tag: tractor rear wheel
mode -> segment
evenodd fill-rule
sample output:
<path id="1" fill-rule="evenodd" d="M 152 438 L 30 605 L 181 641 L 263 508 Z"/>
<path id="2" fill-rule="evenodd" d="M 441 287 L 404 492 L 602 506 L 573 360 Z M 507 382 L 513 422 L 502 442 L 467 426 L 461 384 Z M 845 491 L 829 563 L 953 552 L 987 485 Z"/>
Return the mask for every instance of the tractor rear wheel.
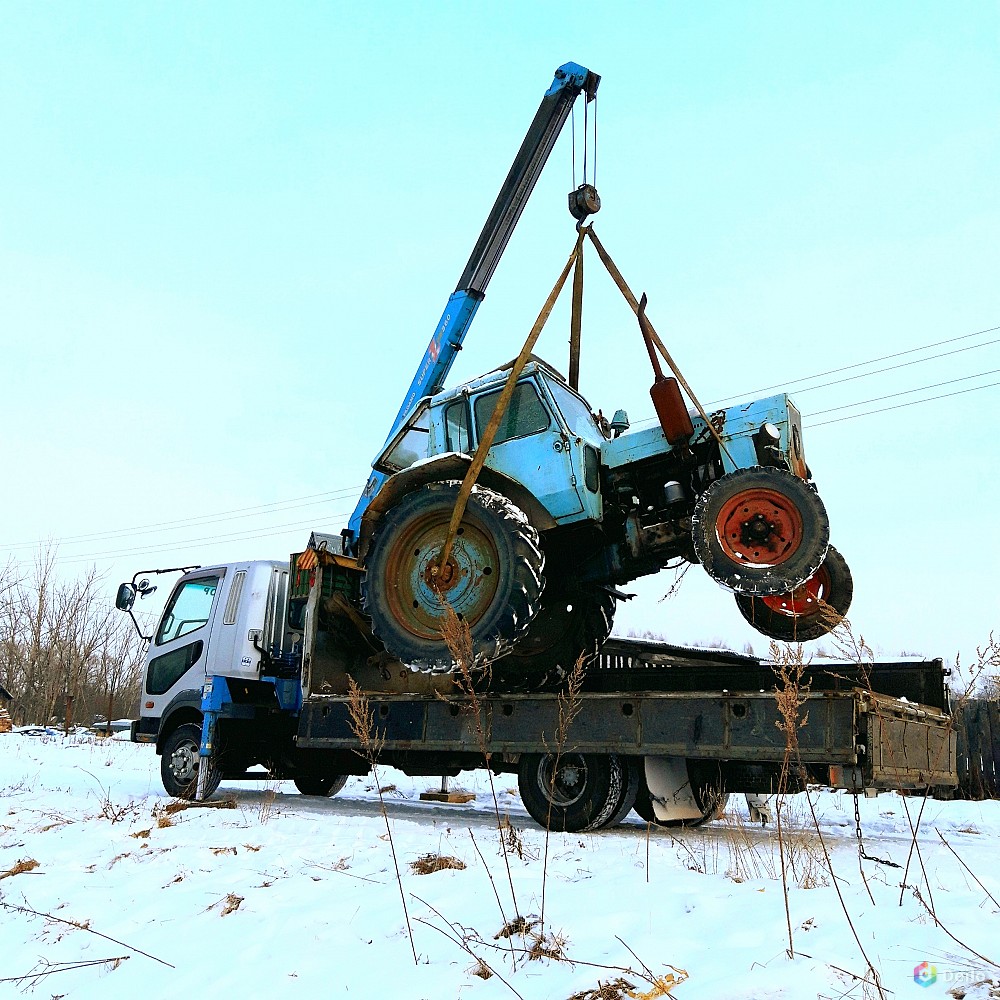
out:
<path id="1" fill-rule="evenodd" d="M 709 574 L 723 587 L 737 593 L 757 595 L 785 594 L 797 588 L 813 575 L 821 565 L 829 544 L 829 523 L 825 508 L 814 487 L 800 478 L 780 468 L 756 466 L 737 470 L 718 479 L 699 497 L 692 518 L 692 538 L 698 559 Z"/>
<path id="2" fill-rule="evenodd" d="M 788 593 L 759 597 L 742 594 L 735 594 L 736 605 L 747 622 L 764 635 L 781 641 L 798 642 L 819 638 L 836 628 L 847 614 L 853 597 L 853 580 L 849 566 L 837 549 L 831 545 L 820 568 L 799 587 Z"/>
<path id="3" fill-rule="evenodd" d="M 433 483 L 405 496 L 379 521 L 367 560 L 364 590 L 365 611 L 371 616 L 373 630 L 390 653 L 404 662 L 450 670 L 454 661 L 442 635 L 446 604 L 470 627 L 474 657 L 492 659 L 521 639 L 540 606 L 544 564 L 537 533 L 521 510 L 499 493 L 476 485 L 471 494 L 445 567 L 436 573 L 459 488 L 455 483 Z"/>
<path id="4" fill-rule="evenodd" d="M 593 657 L 611 633 L 616 605 L 615 596 L 601 590 L 571 594 L 554 580 L 555 574 L 549 572 L 539 611 L 525 635 L 513 650 L 493 665 L 491 689 L 506 691 L 556 690 L 562 685 L 580 657 Z"/>

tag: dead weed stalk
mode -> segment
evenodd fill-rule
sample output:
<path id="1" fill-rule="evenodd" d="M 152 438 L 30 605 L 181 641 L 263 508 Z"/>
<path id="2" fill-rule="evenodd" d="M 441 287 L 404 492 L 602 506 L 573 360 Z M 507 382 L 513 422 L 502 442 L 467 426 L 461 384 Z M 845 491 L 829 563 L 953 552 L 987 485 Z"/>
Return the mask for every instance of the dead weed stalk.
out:
<path id="1" fill-rule="evenodd" d="M 349 692 L 348 709 L 351 728 L 361 747 L 357 752 L 367 761 L 372 771 L 380 805 L 380 810 L 385 826 L 390 847 L 410 945 L 415 965 L 419 964 L 414 942 L 412 928 L 408 911 L 392 832 L 379 779 L 377 766 L 384 740 L 377 732 L 374 725 L 374 713 L 365 695 L 352 677 L 348 676 Z"/>
<path id="2" fill-rule="evenodd" d="M 480 697 L 475 684 L 475 673 L 480 673 L 488 689 L 492 666 L 489 661 L 476 656 L 470 627 L 467 621 L 459 617 L 448 601 L 441 597 L 443 612 L 441 624 L 441 634 L 455 665 L 453 682 L 465 700 L 462 708 L 473 720 L 478 745 L 485 762 L 494 808 L 494 813 L 501 851 L 507 875 L 515 915 L 520 914 L 511 871 L 508 846 L 503 834 L 503 826 L 491 763 L 492 756 L 484 726 L 484 714 Z M 502 920 L 507 921 L 498 893 L 497 898 Z"/>

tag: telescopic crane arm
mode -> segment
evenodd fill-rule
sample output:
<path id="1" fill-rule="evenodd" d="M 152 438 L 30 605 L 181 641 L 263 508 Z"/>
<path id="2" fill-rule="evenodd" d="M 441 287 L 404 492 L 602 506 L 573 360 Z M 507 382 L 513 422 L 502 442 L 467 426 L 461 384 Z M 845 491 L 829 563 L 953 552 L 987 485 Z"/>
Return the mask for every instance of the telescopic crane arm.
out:
<path id="1" fill-rule="evenodd" d="M 395 433 L 418 401 L 441 390 L 495 270 L 534 187 L 577 97 L 583 94 L 589 103 L 596 95 L 601 76 L 575 63 L 567 63 L 557 69 L 552 83 L 542 100 L 455 289 L 448 301 L 387 436 L 387 441 Z M 374 470 L 349 522 L 348 543 L 357 538 L 362 516 L 387 477 Z"/>

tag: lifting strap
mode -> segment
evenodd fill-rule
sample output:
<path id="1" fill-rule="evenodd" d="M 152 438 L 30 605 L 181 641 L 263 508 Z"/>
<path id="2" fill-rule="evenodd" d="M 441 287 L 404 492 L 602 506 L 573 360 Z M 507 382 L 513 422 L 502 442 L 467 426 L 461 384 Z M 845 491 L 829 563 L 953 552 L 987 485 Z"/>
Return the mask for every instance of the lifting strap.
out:
<path id="1" fill-rule="evenodd" d="M 696 408 L 699 414 L 725 454 L 733 461 L 731 456 L 718 430 L 708 417 L 699 400 L 667 350 L 648 318 L 643 315 L 646 331 L 668 366 Z M 602 262 L 637 317 L 639 316 L 639 304 L 631 290 L 591 227 L 587 227 L 586 232 L 595 247 Z"/>
<path id="2" fill-rule="evenodd" d="M 584 235 L 589 231 L 589 227 L 581 227 L 575 245 L 560 275 L 545 302 L 512 368 L 489 421 L 482 434 L 471 464 L 462 482 L 449 524 L 445 542 L 436 564 L 432 569 L 432 575 L 438 575 L 447 563 L 457 530 L 463 518 L 471 491 L 477 480 L 514 392 L 516 383 L 553 308 L 566 282 L 570 269 L 581 255 Z"/>
<path id="3" fill-rule="evenodd" d="M 431 574 L 438 576 L 450 557 L 456 533 L 464 516 L 468 501 L 513 395 L 517 381 L 566 282 L 570 269 L 574 268 L 570 345 L 569 385 L 578 391 L 583 284 L 583 242 L 585 235 L 593 243 L 602 262 L 629 305 L 640 320 L 644 332 L 655 346 L 693 404 L 723 452 L 733 461 L 719 431 L 709 418 L 702 405 L 658 335 L 619 270 L 590 226 L 579 226 L 577 240 L 567 262 L 547 298 L 512 368 L 489 421 L 482 434 L 472 461 L 461 484 L 448 527 L 444 545 Z"/>

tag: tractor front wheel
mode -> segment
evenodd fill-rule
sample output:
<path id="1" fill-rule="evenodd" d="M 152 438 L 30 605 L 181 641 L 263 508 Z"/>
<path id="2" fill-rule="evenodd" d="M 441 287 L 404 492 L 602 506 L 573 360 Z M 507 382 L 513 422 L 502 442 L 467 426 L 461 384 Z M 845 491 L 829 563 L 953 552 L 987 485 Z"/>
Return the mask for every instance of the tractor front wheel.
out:
<path id="1" fill-rule="evenodd" d="M 772 595 L 791 592 L 811 577 L 821 565 L 829 545 L 829 523 L 825 508 L 814 487 L 799 477 L 779 468 L 755 466 L 737 470 L 718 479 L 699 497 L 692 518 L 692 539 L 697 557 L 707 572 L 723 587 L 739 594 Z"/>
<path id="2" fill-rule="evenodd" d="M 737 606 L 747 622 L 764 635 L 781 641 L 800 642 L 819 638 L 836 628 L 847 614 L 853 595 L 853 581 L 851 571 L 844 557 L 831 544 L 821 567 L 799 587 L 788 593 L 759 597 L 742 594 L 735 594 Z"/>

